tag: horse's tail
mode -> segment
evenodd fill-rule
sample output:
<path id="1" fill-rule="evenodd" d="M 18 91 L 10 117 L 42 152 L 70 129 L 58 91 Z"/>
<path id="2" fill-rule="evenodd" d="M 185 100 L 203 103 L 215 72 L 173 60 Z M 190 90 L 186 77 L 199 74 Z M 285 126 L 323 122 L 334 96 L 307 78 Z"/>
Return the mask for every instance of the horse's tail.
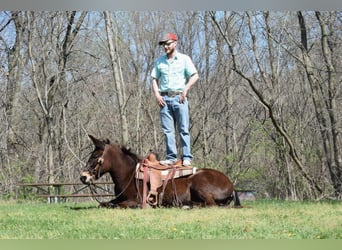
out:
<path id="1" fill-rule="evenodd" d="M 242 207 L 241 204 L 238 194 L 238 192 L 234 189 L 233 193 L 233 197 L 234 207 L 236 208 L 240 208 Z"/>

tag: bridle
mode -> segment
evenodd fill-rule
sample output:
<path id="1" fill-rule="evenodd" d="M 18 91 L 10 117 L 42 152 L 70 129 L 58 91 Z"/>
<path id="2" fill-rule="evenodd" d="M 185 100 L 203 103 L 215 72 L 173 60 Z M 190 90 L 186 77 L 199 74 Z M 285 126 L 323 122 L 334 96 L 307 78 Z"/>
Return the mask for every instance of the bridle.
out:
<path id="1" fill-rule="evenodd" d="M 101 156 L 97 158 L 96 164 L 94 168 L 90 167 L 89 166 L 86 170 L 90 173 L 89 174 L 92 176 L 96 177 L 96 179 L 100 178 L 101 168 L 104 162 L 104 157 L 103 159 L 102 154 Z M 97 174 L 95 174 L 96 172 L 97 170 Z"/>
<path id="2" fill-rule="evenodd" d="M 102 154 L 101 156 L 98 157 L 97 160 L 95 167 L 91 170 L 90 171 L 90 166 L 87 171 L 93 176 L 96 176 L 94 172 L 97 171 L 97 177 L 96 179 L 100 178 L 101 168 L 104 163 L 104 159 Z M 93 197 L 99 204 L 103 203 L 97 199 L 95 195 L 97 194 L 96 189 L 96 184 L 91 181 L 88 186 L 90 190 L 90 191 L 94 197 Z M 114 199 L 115 199 L 119 198 L 128 188 L 132 181 L 135 175 L 134 170 L 133 173 L 130 179 L 127 184 L 117 196 L 116 194 Z"/>

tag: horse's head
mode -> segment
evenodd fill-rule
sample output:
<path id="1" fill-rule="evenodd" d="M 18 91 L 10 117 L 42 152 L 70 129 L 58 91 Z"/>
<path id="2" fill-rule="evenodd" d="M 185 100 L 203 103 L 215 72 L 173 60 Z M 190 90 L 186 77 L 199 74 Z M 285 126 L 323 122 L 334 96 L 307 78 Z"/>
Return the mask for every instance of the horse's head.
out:
<path id="1" fill-rule="evenodd" d="M 82 170 L 80 180 L 85 184 L 89 184 L 101 177 L 101 176 L 107 172 L 108 172 L 110 161 L 106 160 L 105 151 L 106 153 L 106 145 L 109 144 L 109 140 L 101 140 L 97 139 L 91 135 L 89 135 L 90 138 L 94 144 L 95 148 L 94 150 L 91 154 L 88 160 L 84 169 Z"/>

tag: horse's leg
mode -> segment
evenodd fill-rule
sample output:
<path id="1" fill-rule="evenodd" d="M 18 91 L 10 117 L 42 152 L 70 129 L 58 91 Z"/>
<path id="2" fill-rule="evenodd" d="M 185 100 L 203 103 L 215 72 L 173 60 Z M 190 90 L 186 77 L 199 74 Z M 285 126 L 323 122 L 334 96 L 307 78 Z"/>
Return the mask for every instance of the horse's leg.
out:
<path id="1" fill-rule="evenodd" d="M 199 191 L 198 190 L 197 194 L 199 198 L 203 201 L 205 207 L 206 206 L 213 206 L 217 205 L 215 201 L 214 196 L 213 194 Z"/>
<path id="2" fill-rule="evenodd" d="M 118 202 L 114 200 L 107 202 L 101 202 L 99 206 L 105 208 L 138 208 L 140 207 L 137 201 L 132 200 L 128 200 L 120 202 Z"/>
<path id="3" fill-rule="evenodd" d="M 120 201 L 116 199 L 114 199 L 109 201 L 103 202 L 99 202 L 99 207 L 106 208 L 113 208 L 117 207 L 117 205 Z"/>
<path id="4" fill-rule="evenodd" d="M 185 206 L 192 207 L 193 205 L 191 200 L 190 187 L 187 178 L 179 178 L 174 180 L 174 183 L 171 182 L 173 181 L 169 181 L 166 186 L 163 196 L 162 202 L 162 206 L 170 207 L 179 206 Z M 158 188 L 158 192 L 162 192 L 162 188 Z"/>
<path id="5" fill-rule="evenodd" d="M 123 208 L 138 208 L 141 206 L 138 206 L 138 202 L 134 200 L 128 200 L 121 202 L 117 204 L 118 207 Z"/>
<path id="6" fill-rule="evenodd" d="M 99 207 L 104 208 L 115 208 L 116 207 L 116 203 L 113 203 L 110 201 L 106 202 L 101 202 L 99 203 Z"/>

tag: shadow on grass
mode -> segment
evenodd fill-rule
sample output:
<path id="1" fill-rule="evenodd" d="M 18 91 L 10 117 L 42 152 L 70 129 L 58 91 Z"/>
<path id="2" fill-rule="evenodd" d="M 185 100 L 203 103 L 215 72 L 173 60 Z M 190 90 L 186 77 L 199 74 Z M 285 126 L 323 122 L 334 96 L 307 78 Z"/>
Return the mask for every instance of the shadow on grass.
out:
<path id="1" fill-rule="evenodd" d="M 101 208 L 97 205 L 75 205 L 73 206 L 64 206 L 65 208 L 70 209 L 75 211 L 82 210 L 100 209 Z"/>

